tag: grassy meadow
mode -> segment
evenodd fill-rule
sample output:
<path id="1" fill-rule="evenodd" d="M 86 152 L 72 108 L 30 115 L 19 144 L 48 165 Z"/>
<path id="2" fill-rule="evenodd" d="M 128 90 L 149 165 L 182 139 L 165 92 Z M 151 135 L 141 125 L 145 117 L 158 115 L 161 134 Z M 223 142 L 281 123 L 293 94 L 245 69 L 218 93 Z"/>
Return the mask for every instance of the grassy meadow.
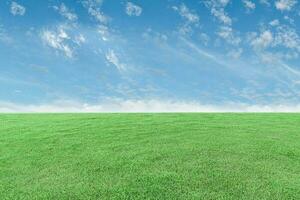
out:
<path id="1" fill-rule="evenodd" d="M 300 199 L 300 114 L 198 114 L 193 114 L 0 114 L 0 199 L 144 199 L 292 199 Z"/>

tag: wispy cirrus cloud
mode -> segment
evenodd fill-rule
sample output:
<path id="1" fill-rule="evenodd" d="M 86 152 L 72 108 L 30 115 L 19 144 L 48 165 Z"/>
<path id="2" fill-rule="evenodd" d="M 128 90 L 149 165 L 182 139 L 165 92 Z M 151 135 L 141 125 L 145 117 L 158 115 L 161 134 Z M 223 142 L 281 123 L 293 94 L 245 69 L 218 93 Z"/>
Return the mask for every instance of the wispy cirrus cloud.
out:
<path id="1" fill-rule="evenodd" d="M 73 58 L 75 53 L 76 48 L 80 46 L 87 41 L 83 34 L 81 34 L 73 33 L 78 31 L 71 29 L 73 28 L 63 24 L 50 28 L 43 29 L 40 33 L 40 36 L 45 45 L 46 45 L 57 52 L 57 53 L 61 53 L 68 58 Z"/>
<path id="2" fill-rule="evenodd" d="M 74 58 L 76 49 L 86 42 L 86 37 L 82 34 L 80 29 L 77 23 L 78 17 L 76 13 L 70 9 L 63 3 L 59 4 L 61 5 L 56 5 L 52 7 L 55 11 L 57 11 L 65 20 L 56 25 L 52 26 L 45 27 L 40 30 L 40 37 L 43 43 L 56 53 L 61 54 L 68 58 Z"/>
<path id="3" fill-rule="evenodd" d="M 177 7 L 178 6 L 172 6 L 173 10 L 177 11 L 181 17 L 185 19 L 190 23 L 198 23 L 199 21 L 199 17 L 196 13 L 192 11 L 183 3 L 181 5 Z"/>
<path id="4" fill-rule="evenodd" d="M 123 62 L 122 64 L 118 56 L 115 52 L 115 51 L 111 49 L 106 53 L 105 57 L 108 62 L 117 68 L 120 72 L 126 70 L 126 66 Z"/>
<path id="5" fill-rule="evenodd" d="M 230 44 L 237 46 L 241 42 L 241 38 L 235 35 L 234 30 L 229 26 L 220 26 L 220 28 L 218 32 L 217 33 L 219 36 L 220 37 L 227 41 Z"/>
<path id="6" fill-rule="evenodd" d="M 10 10 L 11 14 L 15 15 L 13 16 L 17 16 L 17 15 L 21 16 L 25 15 L 26 11 L 26 8 L 25 7 L 21 5 L 16 2 L 13 1 L 11 4 Z"/>
<path id="7" fill-rule="evenodd" d="M 255 10 L 256 6 L 255 3 L 249 0 L 243 0 L 244 5 L 248 12 Z"/>
<path id="8" fill-rule="evenodd" d="M 62 16 L 71 21 L 76 21 L 78 18 L 78 16 L 67 7 L 66 6 L 64 3 L 62 3 L 58 6 L 54 6 L 53 8 Z"/>
<path id="9" fill-rule="evenodd" d="M 270 6 L 272 4 L 268 1 L 270 0 L 259 0 L 260 3 L 267 6 Z"/>
<path id="10" fill-rule="evenodd" d="M 217 35 L 231 45 L 237 46 L 241 43 L 241 39 L 238 34 L 232 27 L 232 20 L 228 13 L 224 10 L 231 2 L 231 0 L 212 0 L 210 1 L 204 1 L 204 5 L 210 10 L 212 16 L 217 19 L 220 24 L 219 29 L 216 33 Z"/>
<path id="11" fill-rule="evenodd" d="M 297 0 L 277 0 L 275 3 L 275 7 L 279 10 L 284 11 L 289 11 L 297 4 Z"/>
<path id="12" fill-rule="evenodd" d="M 273 36 L 272 32 L 268 30 L 266 30 L 262 32 L 261 31 L 260 35 L 259 35 L 256 37 L 251 41 L 251 45 L 256 49 L 259 50 L 267 48 L 271 45 L 274 39 Z"/>
<path id="13" fill-rule="evenodd" d="M 230 57 L 234 59 L 236 59 L 240 58 L 243 52 L 243 49 L 241 48 L 237 48 L 239 49 L 233 49 L 229 51 L 227 55 Z"/>
<path id="14" fill-rule="evenodd" d="M 110 31 L 108 27 L 109 26 L 103 25 L 98 25 L 97 30 L 97 31 L 100 35 L 101 39 L 104 41 L 109 41 L 110 39 L 110 35 L 111 37 Z"/>
<path id="15" fill-rule="evenodd" d="M 193 26 L 197 26 L 199 22 L 200 18 L 196 12 L 191 10 L 183 3 L 179 6 L 173 6 L 172 9 L 178 13 L 184 20 L 184 22 L 183 24 L 179 26 L 179 33 L 183 35 L 190 34 L 193 32 Z"/>
<path id="16" fill-rule="evenodd" d="M 126 62 L 123 62 L 122 58 L 128 56 L 127 54 L 122 57 L 117 53 L 116 49 L 122 49 L 121 44 L 117 44 L 123 39 L 122 34 L 116 33 L 110 24 L 110 17 L 103 12 L 101 8 L 104 2 L 103 0 L 83 0 L 82 3 L 83 7 L 88 11 L 88 13 L 92 19 L 96 20 L 95 29 L 96 33 L 100 35 L 101 42 L 103 46 L 101 50 L 96 52 L 101 54 L 104 58 L 108 64 L 114 66 L 119 72 L 123 72 L 128 69 Z M 133 16 L 140 16 L 142 12 L 142 8 L 137 5 L 127 1 L 126 7 L 126 11 L 128 15 Z"/>
<path id="17" fill-rule="evenodd" d="M 74 41 L 76 44 L 80 46 L 81 45 L 86 42 L 86 39 L 84 35 L 80 34 L 76 36 L 75 35 Z"/>
<path id="18" fill-rule="evenodd" d="M 126 6 L 125 10 L 127 15 L 132 16 L 139 16 L 141 15 L 143 10 L 142 7 L 139 6 L 131 2 L 127 2 L 126 5 Z"/>
<path id="19" fill-rule="evenodd" d="M 41 37 L 45 44 L 54 49 L 63 53 L 64 53 L 64 55 L 70 58 L 72 58 L 74 53 L 73 50 L 67 42 L 69 39 L 70 41 L 70 36 L 68 35 L 64 29 L 64 28 L 61 27 L 57 29 L 59 30 L 54 31 L 46 30 L 42 31 L 41 36 Z"/>
<path id="20" fill-rule="evenodd" d="M 225 11 L 225 7 L 229 4 L 231 0 L 211 0 L 209 1 L 204 1 L 204 3 L 208 9 L 210 9 L 211 14 L 222 23 L 225 25 L 230 26 L 232 25 L 232 20 L 229 16 L 227 12 Z"/>
<path id="21" fill-rule="evenodd" d="M 97 31 L 100 35 L 101 39 L 106 42 L 110 41 L 111 33 L 111 29 L 109 26 L 109 21 L 110 17 L 104 14 L 101 9 L 103 2 L 103 0 L 84 0 L 81 2 L 84 8 L 85 8 L 92 19 L 96 20 L 97 23 L 95 24 Z"/>
<path id="22" fill-rule="evenodd" d="M 295 29 L 288 26 L 278 26 L 277 28 L 277 32 L 274 43 L 276 46 L 280 45 L 286 48 L 298 51 L 299 53 L 300 51 L 300 37 Z"/>
<path id="23" fill-rule="evenodd" d="M 272 20 L 269 24 L 272 26 L 276 26 L 280 25 L 280 23 L 278 19 L 274 19 L 276 20 Z"/>
<path id="24" fill-rule="evenodd" d="M 109 20 L 109 18 L 101 11 L 101 7 L 103 3 L 103 0 L 82 0 L 81 2 L 82 4 L 87 10 L 90 16 L 98 22 L 106 24 Z"/>
<path id="25" fill-rule="evenodd" d="M 285 47 L 286 52 L 283 54 L 289 55 L 289 52 L 292 52 L 294 55 L 300 52 L 300 37 L 295 29 L 287 25 L 280 25 L 279 21 L 278 20 L 274 20 L 269 23 L 270 25 L 273 29 L 269 29 L 263 30 L 258 34 L 253 32 L 250 41 L 251 46 L 256 50 L 265 50 L 268 48 L 281 48 L 281 52 Z M 280 54 L 279 52 L 276 54 Z"/>

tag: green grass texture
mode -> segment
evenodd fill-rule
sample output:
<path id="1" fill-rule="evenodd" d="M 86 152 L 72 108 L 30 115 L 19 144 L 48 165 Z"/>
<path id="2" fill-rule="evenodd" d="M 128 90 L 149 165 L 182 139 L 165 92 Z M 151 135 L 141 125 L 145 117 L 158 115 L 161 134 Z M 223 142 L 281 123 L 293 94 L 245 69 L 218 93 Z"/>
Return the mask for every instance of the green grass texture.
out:
<path id="1" fill-rule="evenodd" d="M 205 114 L 193 113 L 181 114 L 172 114 L 0 114 L 0 199 L 156 199 L 273 199 L 300 199 L 300 114 Z"/>

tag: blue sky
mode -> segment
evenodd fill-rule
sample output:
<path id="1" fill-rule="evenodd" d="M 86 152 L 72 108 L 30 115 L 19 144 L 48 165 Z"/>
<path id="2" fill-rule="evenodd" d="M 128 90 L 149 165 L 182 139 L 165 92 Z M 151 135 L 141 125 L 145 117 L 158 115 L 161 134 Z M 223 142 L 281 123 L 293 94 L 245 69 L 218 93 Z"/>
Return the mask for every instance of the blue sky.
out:
<path id="1" fill-rule="evenodd" d="M 178 106 L 183 110 L 199 110 L 210 107 L 225 108 L 241 105 L 249 107 L 288 107 L 292 110 L 299 105 L 300 95 L 300 68 L 299 64 L 300 42 L 300 3 L 295 0 L 168 0 L 111 1 L 107 0 L 49 0 L 45 1 L 27 0 L 1 0 L 0 8 L 0 111 L 18 110 L 23 107 L 45 110 L 67 106 L 80 110 L 86 108 L 98 110 L 119 110 L 125 104 L 127 110 L 138 110 L 140 105 L 143 109 L 152 105 L 156 106 L 154 110 Z"/>

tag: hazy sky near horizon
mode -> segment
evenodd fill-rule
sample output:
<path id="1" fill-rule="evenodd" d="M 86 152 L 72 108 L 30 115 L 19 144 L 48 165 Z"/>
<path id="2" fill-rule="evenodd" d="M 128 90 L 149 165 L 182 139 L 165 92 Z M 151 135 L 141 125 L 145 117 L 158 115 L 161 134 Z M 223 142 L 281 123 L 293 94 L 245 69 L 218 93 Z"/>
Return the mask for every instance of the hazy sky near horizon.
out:
<path id="1" fill-rule="evenodd" d="M 47 0 L 43 1 L 29 0 L 0 0 L 0 101 L 11 104 L 36 105 L 62 101 L 80 102 L 84 104 L 96 104 L 113 100 L 124 101 L 167 101 L 194 102 L 215 105 L 229 104 L 266 105 L 272 104 L 289 105 L 299 104 L 300 96 L 300 3 L 296 0 L 146 0 L 125 1 L 99 0 Z"/>

